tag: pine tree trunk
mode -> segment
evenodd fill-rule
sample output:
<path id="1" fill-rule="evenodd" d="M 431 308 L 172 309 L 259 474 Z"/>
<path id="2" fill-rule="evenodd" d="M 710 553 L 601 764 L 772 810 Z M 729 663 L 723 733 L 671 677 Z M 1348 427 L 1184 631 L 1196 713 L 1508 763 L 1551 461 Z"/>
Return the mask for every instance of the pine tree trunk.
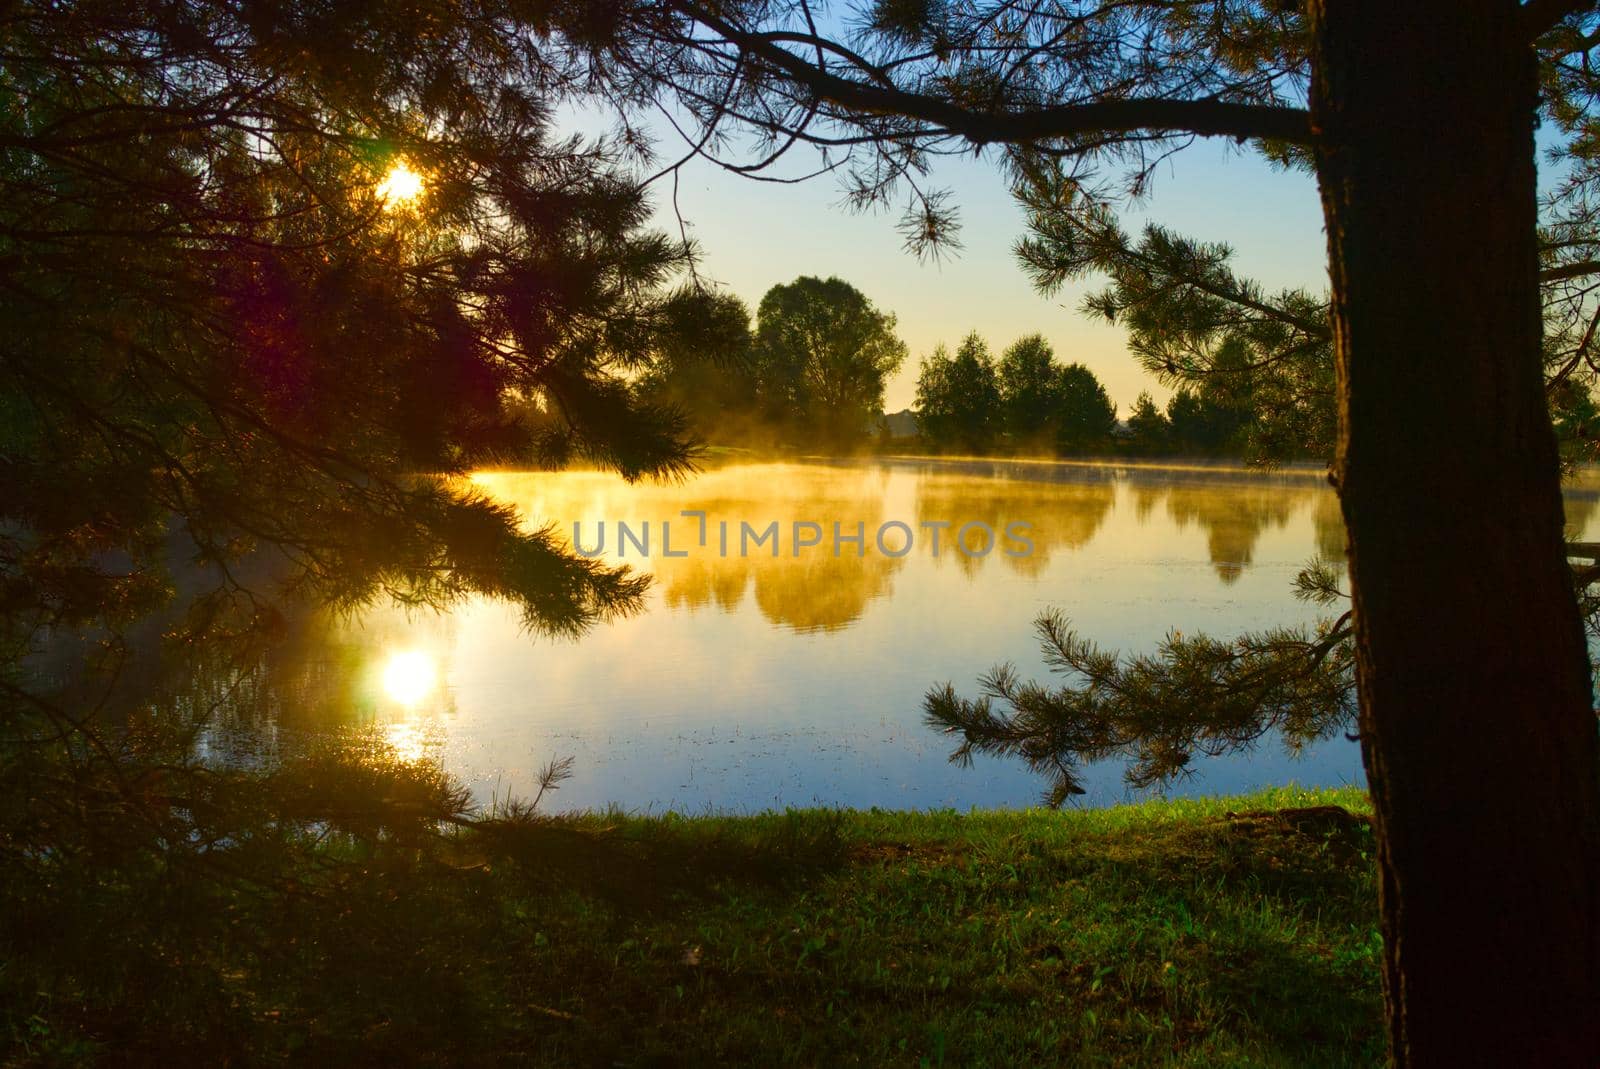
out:
<path id="1" fill-rule="evenodd" d="M 1329 244 L 1340 390 L 1341 441 L 1335 475 L 1349 532 L 1364 756 L 1376 810 L 1391 1051 L 1400 1066 L 1600 1066 L 1600 759 L 1584 639 L 1564 552 L 1557 454 L 1542 396 L 1533 127 L 1537 88 L 1532 51 L 1518 39 L 1514 0 L 1314 0 L 1312 111 Z"/>

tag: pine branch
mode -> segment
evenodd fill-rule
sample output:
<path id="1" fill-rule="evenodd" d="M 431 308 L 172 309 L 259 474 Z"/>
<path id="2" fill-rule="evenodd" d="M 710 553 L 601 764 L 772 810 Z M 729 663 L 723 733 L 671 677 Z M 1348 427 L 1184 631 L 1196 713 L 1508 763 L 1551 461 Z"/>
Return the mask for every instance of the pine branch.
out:
<path id="1" fill-rule="evenodd" d="M 995 143 L 1022 144 L 1087 135 L 1159 131 L 1307 144 L 1313 140 L 1308 111 L 1297 108 L 1238 103 L 1215 99 L 1105 99 L 1012 111 L 982 111 L 965 107 L 943 99 L 898 88 L 871 65 L 855 64 L 868 81 L 844 78 L 779 46 L 793 35 L 745 31 L 701 4 L 675 3 L 675 7 L 748 53 L 764 61 L 823 100 L 861 114 L 909 118 L 927 122 L 980 146 Z"/>

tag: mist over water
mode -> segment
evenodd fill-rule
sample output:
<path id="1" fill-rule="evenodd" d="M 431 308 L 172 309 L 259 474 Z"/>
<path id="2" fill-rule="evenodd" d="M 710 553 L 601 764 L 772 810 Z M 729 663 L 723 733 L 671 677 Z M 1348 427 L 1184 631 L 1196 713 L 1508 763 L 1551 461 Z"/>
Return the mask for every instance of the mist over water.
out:
<path id="1" fill-rule="evenodd" d="M 555 757 L 575 757 L 575 776 L 544 800 L 547 809 L 750 810 L 810 805 L 914 808 L 1031 805 L 1043 786 L 1017 763 L 981 759 L 968 770 L 947 763 L 953 742 L 922 725 L 921 699 L 929 687 L 948 680 L 970 695 L 981 672 L 1010 660 L 1028 677 L 1046 675 L 1030 626 L 1037 613 L 1055 606 L 1102 648 L 1149 652 L 1169 630 L 1229 636 L 1244 630 L 1315 621 L 1321 612 L 1291 597 L 1293 575 L 1314 555 L 1342 563 L 1344 538 L 1337 503 L 1319 468 L 1263 473 L 1233 468 L 892 459 L 725 464 L 678 485 L 625 485 L 613 475 L 587 472 L 479 474 L 479 488 L 519 508 L 530 524 L 555 523 L 565 538 L 579 522 L 585 550 L 595 549 L 599 522 L 606 522 L 604 557 L 650 571 L 655 578 L 645 611 L 570 642 L 529 636 L 510 607 L 479 600 L 445 616 L 376 612 L 309 637 L 293 655 L 336 684 L 337 699 L 307 702 L 293 723 L 274 723 L 277 742 L 350 732 L 381 739 L 405 757 L 437 759 L 482 798 L 533 795 L 540 766 Z M 1232 793 L 1291 781 L 1309 785 L 1363 783 L 1357 744 L 1338 736 L 1292 757 L 1272 738 L 1250 755 L 1195 760 L 1195 773 L 1168 794 Z M 1129 798 L 1119 761 L 1090 767 L 1081 804 L 1102 805 Z M 1569 525 L 1575 538 L 1598 536 L 1593 481 L 1568 492 Z M 762 530 L 776 520 L 781 541 L 740 552 L 740 524 Z M 972 554 L 953 544 L 956 531 L 975 522 L 997 532 L 997 543 L 981 557 L 982 529 L 968 528 Z M 650 532 L 650 556 L 616 539 L 617 522 Z M 797 521 L 822 528 L 820 544 L 796 549 L 790 536 Z M 1031 553 L 1003 536 L 1017 522 L 1027 524 Z M 874 533 L 893 522 L 915 533 L 890 533 L 885 554 Z M 833 546 L 833 525 L 864 540 Z M 670 525 L 672 557 L 663 555 L 662 525 Z M 718 543 L 722 523 L 732 532 L 726 553 Z M 928 535 L 943 522 L 937 555 Z"/>

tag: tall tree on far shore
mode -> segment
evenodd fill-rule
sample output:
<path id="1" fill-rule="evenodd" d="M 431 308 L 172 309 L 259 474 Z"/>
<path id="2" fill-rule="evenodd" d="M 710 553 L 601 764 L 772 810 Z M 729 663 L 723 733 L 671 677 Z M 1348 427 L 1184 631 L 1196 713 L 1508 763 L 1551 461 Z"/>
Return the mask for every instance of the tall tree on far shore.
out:
<path id="1" fill-rule="evenodd" d="M 1213 455 L 1229 449 L 1237 444 L 1246 420 L 1238 410 L 1220 403 L 1208 391 L 1185 388 L 1178 389 L 1169 400 L 1166 411 L 1173 447 L 1178 452 L 1193 455 Z"/>
<path id="2" fill-rule="evenodd" d="M 1115 408 L 1103 386 L 1088 368 L 1078 363 L 1064 365 L 1056 362 L 1053 350 L 1041 334 L 1025 336 L 1006 349 L 997 367 L 1001 411 L 998 419 L 1014 449 L 1079 452 L 1105 447 L 1115 424 Z"/>
<path id="3" fill-rule="evenodd" d="M 1165 454 L 1171 447 L 1171 425 L 1165 413 L 1156 404 L 1149 391 L 1141 392 L 1127 421 L 1130 448 L 1137 454 L 1149 456 Z"/>
<path id="4" fill-rule="evenodd" d="M 1080 362 L 1062 366 L 1058 372 L 1058 399 L 1053 418 L 1056 450 L 1062 453 L 1090 452 L 1102 449 L 1108 444 L 1116 423 L 1116 409 L 1107 392 L 1094 373 Z"/>
<path id="5" fill-rule="evenodd" d="M 760 302 L 752 361 L 758 407 L 769 421 L 808 442 L 830 445 L 848 445 L 865 438 L 882 412 L 886 380 L 905 360 L 906 347 L 895 333 L 895 316 L 877 309 L 859 289 L 841 279 L 805 276 L 771 288 Z"/>
<path id="6" fill-rule="evenodd" d="M 1055 362 L 1053 350 L 1042 334 L 1032 334 L 1018 340 L 1006 349 L 997 366 L 1003 429 L 1017 443 L 1040 443 L 1053 437 L 1053 423 L 1060 400 L 1060 367 Z"/>
<path id="7" fill-rule="evenodd" d="M 915 406 L 919 430 L 925 441 L 939 449 L 962 452 L 983 452 L 992 445 L 1001 427 L 1001 397 L 994 360 L 985 341 L 975 332 L 967 335 L 953 356 L 942 344 L 923 361 L 918 380 Z"/>

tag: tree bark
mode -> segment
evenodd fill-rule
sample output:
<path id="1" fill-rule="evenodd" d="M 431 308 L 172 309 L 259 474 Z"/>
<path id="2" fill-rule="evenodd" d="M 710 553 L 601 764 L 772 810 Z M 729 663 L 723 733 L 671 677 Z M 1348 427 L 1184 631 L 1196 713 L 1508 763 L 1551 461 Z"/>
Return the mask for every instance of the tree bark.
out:
<path id="1" fill-rule="evenodd" d="M 1544 1067 L 1600 1065 L 1600 759 L 1585 642 L 1564 552 L 1557 452 L 1542 393 L 1535 183 L 1536 69 L 1512 0 L 1313 0 L 1312 128 L 1330 250 L 1341 425 L 1335 475 L 1349 535 L 1364 759 L 1375 805 L 1391 1052 L 1400 1066 L 1535 1065 Z"/>

